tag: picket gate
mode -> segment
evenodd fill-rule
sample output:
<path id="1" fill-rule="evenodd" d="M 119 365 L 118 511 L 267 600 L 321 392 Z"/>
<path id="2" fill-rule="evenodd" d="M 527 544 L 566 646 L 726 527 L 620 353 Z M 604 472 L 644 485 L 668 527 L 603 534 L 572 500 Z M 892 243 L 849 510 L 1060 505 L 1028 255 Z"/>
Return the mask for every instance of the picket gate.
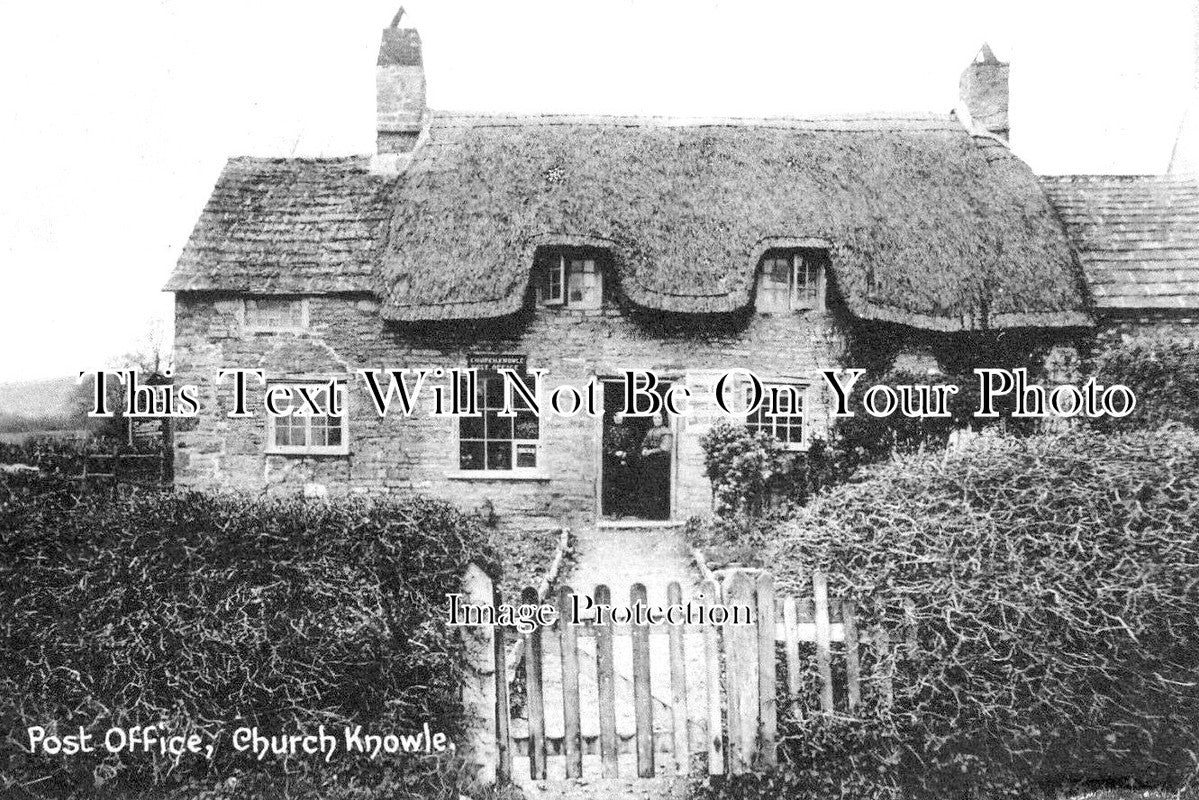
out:
<path id="1" fill-rule="evenodd" d="M 514 633 L 496 627 L 496 689 L 497 778 L 542 781 L 584 778 L 644 778 L 700 771 L 719 776 L 773 768 L 780 714 L 855 714 L 866 692 L 874 692 L 884 709 L 892 703 L 894 663 L 915 647 L 915 629 L 906 610 L 904 624 L 891 631 L 877 624 L 863 624 L 853 597 L 829 597 L 827 575 L 813 573 L 802 596 L 776 597 L 770 572 L 733 568 L 699 584 L 693 602 L 707 606 L 748 606 L 754 611 L 751 625 L 675 625 L 559 624 L 524 634 L 516 684 L 524 686 L 524 727 L 512 725 L 505 655 Z M 558 605 L 560 619 L 567 618 L 574 590 L 564 585 L 550 599 Z M 624 673 L 617 667 L 613 645 L 620 641 L 632 653 Z M 651 638 L 665 637 L 665 664 L 651 661 Z M 629 604 L 646 603 L 646 587 L 639 583 L 631 586 Z M 599 585 L 591 595 L 598 605 L 612 602 L 609 586 Z M 668 585 L 667 603 L 682 603 L 683 591 L 677 582 Z M 537 604 L 537 591 L 526 587 L 520 602 Z M 582 702 L 580 677 L 588 678 L 590 702 Z M 551 710 L 562 729 L 547 730 Z M 631 683 L 623 698 L 616 688 Z M 619 731 L 618 718 L 626 723 L 626 732 Z M 651 666 L 659 667 L 656 684 Z M 584 737 L 583 723 L 593 732 Z"/>

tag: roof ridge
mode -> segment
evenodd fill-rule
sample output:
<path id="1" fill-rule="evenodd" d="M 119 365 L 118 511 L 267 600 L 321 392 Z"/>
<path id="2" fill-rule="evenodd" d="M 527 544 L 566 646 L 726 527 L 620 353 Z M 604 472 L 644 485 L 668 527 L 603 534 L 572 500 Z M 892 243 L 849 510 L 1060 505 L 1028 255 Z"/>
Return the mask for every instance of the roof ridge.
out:
<path id="1" fill-rule="evenodd" d="M 923 112 L 861 112 L 826 114 L 760 116 L 595 114 L 589 113 L 491 112 L 475 112 L 438 110 L 431 112 L 433 125 L 466 122 L 476 125 L 487 124 L 502 126 L 606 125 L 618 127 L 720 127 L 746 126 L 809 127 L 827 124 L 862 125 L 872 123 L 925 123 L 958 129 L 961 125 L 951 113 Z"/>
<path id="2" fill-rule="evenodd" d="M 1040 180 L 1050 180 L 1064 182 L 1089 182 L 1101 180 L 1108 181 L 1150 181 L 1164 183 L 1192 183 L 1199 182 L 1199 175 L 1177 175 L 1150 173 L 1087 173 L 1079 174 L 1070 173 L 1066 174 L 1040 174 L 1036 176 Z"/>
<path id="3" fill-rule="evenodd" d="M 280 166 L 295 165 L 336 165 L 356 162 L 369 163 L 370 154 L 349 154 L 337 156 L 310 156 L 296 157 L 274 156 L 255 156 L 249 155 L 231 156 L 226 159 L 226 164 L 276 165 Z"/>

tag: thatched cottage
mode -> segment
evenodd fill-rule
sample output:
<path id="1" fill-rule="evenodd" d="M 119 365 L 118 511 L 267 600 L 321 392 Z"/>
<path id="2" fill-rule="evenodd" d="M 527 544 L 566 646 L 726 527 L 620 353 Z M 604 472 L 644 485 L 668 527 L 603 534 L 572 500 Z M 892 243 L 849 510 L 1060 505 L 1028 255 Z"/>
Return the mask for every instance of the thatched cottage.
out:
<path id="1" fill-rule="evenodd" d="M 616 378 L 626 369 L 650 369 L 666 382 L 701 383 L 715 372 L 740 366 L 796 391 L 802 401 L 786 415 L 746 419 L 800 450 L 829 426 L 827 389 L 810 379 L 818 371 L 873 356 L 921 369 L 1001 341 L 1071 345 L 1112 314 L 1180 316 L 1195 311 L 1194 258 L 1154 245 L 1159 215 L 1180 220 L 1165 235 L 1192 248 L 1199 190 L 1191 179 L 1039 178 L 1007 148 L 1007 68 L 985 50 L 963 77 L 964 108 L 958 114 L 797 119 L 674 120 L 651 118 L 442 114 L 426 108 L 420 38 L 413 28 L 385 28 L 378 60 L 378 151 L 372 156 L 313 159 L 230 159 L 166 288 L 176 296 L 176 380 L 201 386 L 202 414 L 177 432 L 176 480 L 184 486 L 380 492 L 415 488 L 473 506 L 489 503 L 506 522 L 519 525 L 593 524 L 617 510 L 604 449 L 612 418 L 497 416 L 504 384 L 483 380 L 481 418 L 378 416 L 368 404 L 351 402 L 343 417 L 228 418 L 231 387 L 211 379 L 221 367 L 262 368 L 271 382 L 357 382 L 358 368 L 515 366 L 548 370 L 547 385 Z M 704 420 L 673 418 L 664 513 L 677 520 L 712 506 L 699 443 Z"/>

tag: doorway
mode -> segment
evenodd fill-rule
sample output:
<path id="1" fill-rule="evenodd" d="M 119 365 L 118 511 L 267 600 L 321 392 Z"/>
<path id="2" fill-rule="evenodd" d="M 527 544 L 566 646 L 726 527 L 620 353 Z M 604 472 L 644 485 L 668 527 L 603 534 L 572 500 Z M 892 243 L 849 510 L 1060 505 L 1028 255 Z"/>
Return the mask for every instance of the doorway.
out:
<path id="1" fill-rule="evenodd" d="M 675 452 L 673 422 L 663 411 L 660 425 L 656 427 L 653 418 L 646 416 L 621 416 L 614 413 L 623 406 L 624 381 L 606 379 L 603 383 L 604 403 L 601 440 L 599 492 L 601 517 L 612 520 L 668 520 L 671 516 L 671 490 Z M 670 386 L 660 382 L 658 390 L 661 394 Z"/>

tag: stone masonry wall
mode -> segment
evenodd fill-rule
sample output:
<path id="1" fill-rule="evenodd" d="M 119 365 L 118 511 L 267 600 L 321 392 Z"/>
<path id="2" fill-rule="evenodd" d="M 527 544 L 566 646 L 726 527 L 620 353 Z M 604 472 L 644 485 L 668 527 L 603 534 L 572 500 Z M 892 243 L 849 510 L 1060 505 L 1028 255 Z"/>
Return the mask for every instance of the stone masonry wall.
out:
<path id="1" fill-rule="evenodd" d="M 178 294 L 176 304 L 176 382 L 200 387 L 200 417 L 180 424 L 176 438 L 177 484 L 188 488 L 299 492 L 309 483 L 323 484 L 330 492 L 422 491 L 473 509 L 490 500 L 503 525 L 547 527 L 588 525 L 596 521 L 601 421 L 581 414 L 572 418 L 543 414 L 541 478 L 465 477 L 458 471 L 456 419 L 432 417 L 424 407 L 410 419 L 393 412 L 380 419 L 375 413 L 357 368 L 466 368 L 468 352 L 496 351 L 527 354 L 529 367 L 547 369 L 546 390 L 565 383 L 581 388 L 594 376 L 618 376 L 623 369 L 648 369 L 664 377 L 682 378 L 688 370 L 752 369 L 761 377 L 817 377 L 816 370 L 842 366 L 847 326 L 832 312 L 741 316 L 664 322 L 661 317 L 611 308 L 593 312 L 540 308 L 506 324 L 454 324 L 418 329 L 384 326 L 375 301 L 366 296 L 318 296 L 309 298 L 309 327 L 304 333 L 256 333 L 245 330 L 242 299 L 232 296 Z M 215 384 L 217 370 L 236 367 L 263 368 L 269 378 L 346 378 L 349 389 L 349 455 L 309 457 L 265 454 L 267 422 L 261 407 L 253 419 L 231 419 L 232 383 Z M 712 504 L 698 440 L 703 427 L 678 420 L 675 519 L 709 512 Z M 829 397 L 822 381 L 812 380 L 808 398 L 814 432 L 827 431 Z"/>
<path id="2" fill-rule="evenodd" d="M 1117 334 L 1123 337 L 1162 338 L 1187 340 L 1199 342 L 1199 318 L 1177 315 L 1157 315 L 1153 316 L 1134 317 L 1122 316 L 1109 317 L 1103 320 L 1103 329 L 1109 334 Z"/>

